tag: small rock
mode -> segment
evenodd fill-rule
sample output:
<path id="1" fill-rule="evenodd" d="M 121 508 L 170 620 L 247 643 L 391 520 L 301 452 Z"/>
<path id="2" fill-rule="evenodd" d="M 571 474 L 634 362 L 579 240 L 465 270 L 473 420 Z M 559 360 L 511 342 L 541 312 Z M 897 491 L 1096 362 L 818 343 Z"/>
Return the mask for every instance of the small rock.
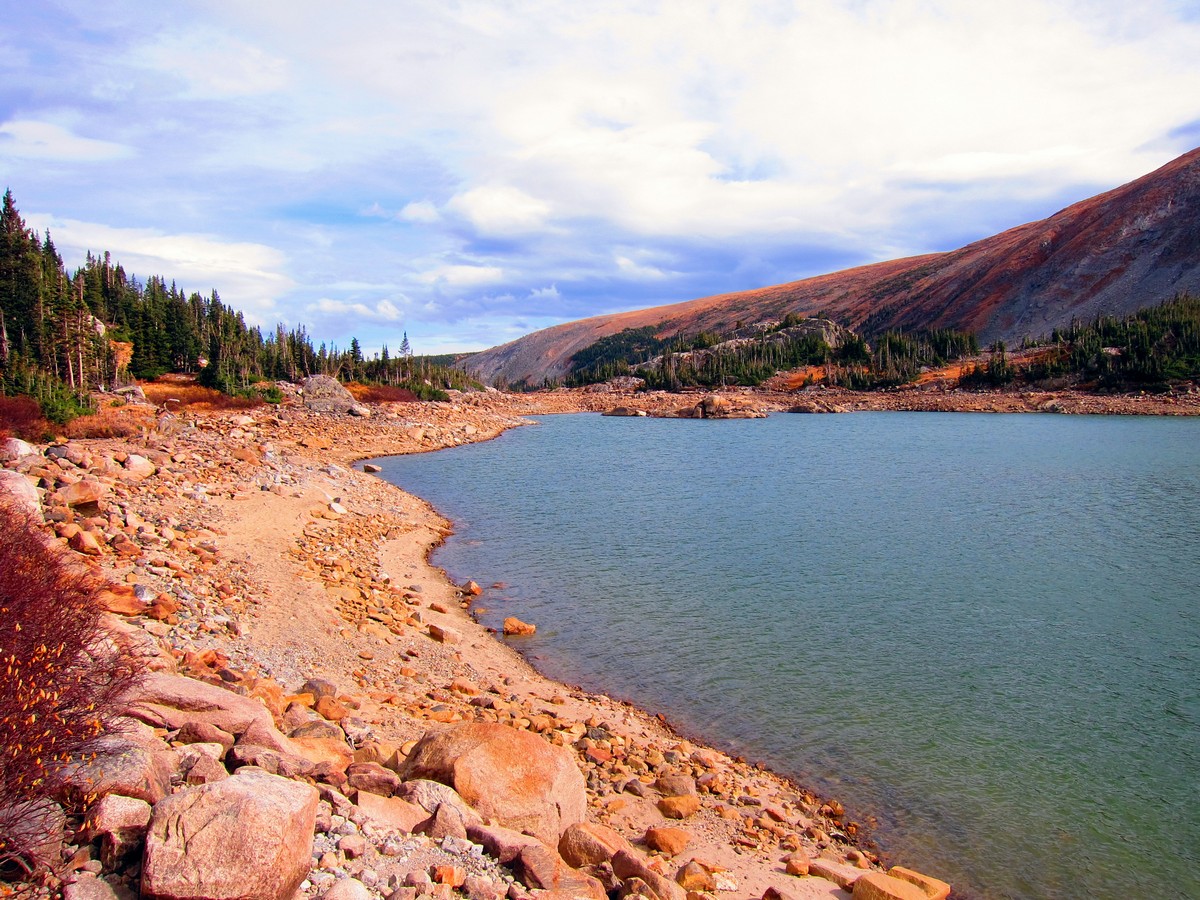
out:
<path id="1" fill-rule="evenodd" d="M 462 639 L 460 634 L 456 631 L 448 627 L 431 624 L 428 626 L 430 638 L 440 643 L 452 645 L 461 643 Z"/>
<path id="2" fill-rule="evenodd" d="M 338 881 L 323 894 L 324 900 L 371 900 L 372 895 L 366 885 L 354 878 L 346 878 Z"/>
<path id="3" fill-rule="evenodd" d="M 671 819 L 683 819 L 695 814 L 700 808 L 700 801 L 696 795 L 684 795 L 682 796 L 667 797 L 660 799 L 657 803 L 657 807 L 664 817 Z"/>
<path id="4" fill-rule="evenodd" d="M 717 888 L 716 882 L 713 876 L 707 868 L 695 860 L 691 860 L 679 869 L 675 876 L 675 880 L 685 891 L 714 892 Z"/>
<path id="5" fill-rule="evenodd" d="M 671 856 L 677 855 L 683 851 L 691 841 L 691 834 L 683 829 L 671 827 L 651 827 L 645 832 L 644 841 L 650 849 L 659 851 Z"/>
<path id="6" fill-rule="evenodd" d="M 526 623 L 515 617 L 511 616 L 505 619 L 502 627 L 504 636 L 529 636 L 535 634 L 537 629 L 535 624 Z"/>
<path id="7" fill-rule="evenodd" d="M 434 883 L 447 885 L 453 888 L 461 887 L 466 882 L 466 872 L 463 867 L 452 865 L 435 865 L 431 870 L 430 874 Z"/>
<path id="8" fill-rule="evenodd" d="M 355 859 L 363 855 L 366 851 L 366 840 L 362 835 L 354 834 L 341 837 L 337 844 L 339 850 L 344 853 L 347 859 Z"/>
<path id="9" fill-rule="evenodd" d="M 810 868 L 810 861 L 806 854 L 800 853 L 793 853 L 786 858 L 785 863 L 785 870 L 789 875 L 800 876 L 808 876 Z"/>

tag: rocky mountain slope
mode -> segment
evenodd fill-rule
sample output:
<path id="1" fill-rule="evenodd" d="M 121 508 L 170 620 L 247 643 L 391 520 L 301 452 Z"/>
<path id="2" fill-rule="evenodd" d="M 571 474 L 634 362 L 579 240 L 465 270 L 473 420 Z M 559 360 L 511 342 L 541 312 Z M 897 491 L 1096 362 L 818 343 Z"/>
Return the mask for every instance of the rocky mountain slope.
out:
<path id="1" fill-rule="evenodd" d="M 956 250 L 874 264 L 776 286 L 572 322 L 546 329 L 469 357 L 468 369 L 486 382 L 535 383 L 567 373 L 571 355 L 607 335 L 629 328 L 657 326 L 663 336 L 705 330 L 732 330 L 736 324 L 782 318 L 787 313 L 828 315 L 869 336 L 891 328 L 954 328 L 976 332 L 984 342 L 1044 335 L 1076 318 L 1089 319 L 1099 314 L 1124 315 L 1169 298 L 1179 291 L 1200 292 L 1200 148 L 1135 181 L 1073 205 L 1044 220 L 1020 226 Z"/>

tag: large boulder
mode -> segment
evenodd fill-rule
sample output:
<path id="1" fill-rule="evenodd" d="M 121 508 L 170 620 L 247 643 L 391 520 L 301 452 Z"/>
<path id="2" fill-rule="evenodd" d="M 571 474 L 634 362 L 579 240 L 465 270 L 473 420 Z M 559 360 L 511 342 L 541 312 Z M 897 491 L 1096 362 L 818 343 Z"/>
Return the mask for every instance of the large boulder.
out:
<path id="1" fill-rule="evenodd" d="M 0 441 L 0 462 L 8 462 L 14 460 L 18 460 L 37 455 L 39 452 L 37 448 L 31 444 L 17 438 L 10 437 Z"/>
<path id="2" fill-rule="evenodd" d="M 152 672 L 144 677 L 135 700 L 130 704 L 129 715 L 152 726 L 175 730 L 189 723 L 203 723 L 214 726 L 237 737 L 239 743 L 250 744 L 294 756 L 303 756 L 303 751 L 276 729 L 271 714 L 262 703 L 208 683 L 164 672 Z"/>
<path id="3" fill-rule="evenodd" d="M 153 804 L 170 794 L 172 778 L 179 770 L 179 756 L 162 741 L 134 733 L 104 735 L 93 744 L 94 755 L 68 766 L 57 776 L 56 789 L 61 795 L 78 800 L 93 795 L 117 794 Z"/>
<path id="4" fill-rule="evenodd" d="M 42 515 L 41 498 L 33 480 L 18 472 L 0 469 L 0 500 L 12 502 L 16 506 L 25 510 L 40 520 Z"/>
<path id="5" fill-rule="evenodd" d="M 109 486 L 98 479 L 90 477 L 85 477 L 79 481 L 60 488 L 54 495 L 57 500 L 65 505 L 73 507 L 87 507 L 98 503 L 109 493 Z"/>
<path id="6" fill-rule="evenodd" d="M 348 413 L 358 405 L 352 394 L 334 378 L 324 375 L 310 375 L 301 384 L 305 406 L 317 412 L 334 413 Z"/>
<path id="7" fill-rule="evenodd" d="M 401 773 L 405 779 L 426 778 L 448 784 L 482 815 L 507 828 L 530 833 L 554 848 L 566 828 L 585 819 L 587 802 L 584 778 L 570 752 L 530 733 L 497 724 L 469 723 L 426 734 L 410 753 Z"/>
<path id="8" fill-rule="evenodd" d="M 254 767 L 243 767 L 231 778 L 170 796 L 155 805 L 144 852 L 141 896 L 169 900 L 290 900 L 309 871 L 318 798 L 314 787 L 272 775 Z"/>

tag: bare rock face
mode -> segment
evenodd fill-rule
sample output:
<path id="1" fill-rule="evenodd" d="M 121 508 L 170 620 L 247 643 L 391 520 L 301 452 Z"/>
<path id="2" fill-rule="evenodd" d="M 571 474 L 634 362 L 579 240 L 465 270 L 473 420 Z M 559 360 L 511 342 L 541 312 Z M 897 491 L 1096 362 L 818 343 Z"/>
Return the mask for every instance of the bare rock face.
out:
<path id="1" fill-rule="evenodd" d="M 317 412 L 336 413 L 346 414 L 359 405 L 350 392 L 335 379 L 325 375 L 313 375 L 306 378 L 301 385 L 305 406 Z"/>
<path id="2" fill-rule="evenodd" d="M 357 805 L 366 817 L 383 826 L 406 834 L 412 833 L 417 826 L 429 818 L 428 812 L 419 806 L 397 797 L 383 797 L 361 790 L 357 797 Z"/>
<path id="3" fill-rule="evenodd" d="M 599 881 L 568 866 L 554 850 L 537 842 L 524 848 L 514 865 L 526 887 L 550 892 L 553 896 L 575 900 L 606 900 L 607 895 Z"/>
<path id="4" fill-rule="evenodd" d="M 530 733 L 496 724 L 469 723 L 425 735 L 415 746 L 404 767 L 403 778 L 427 778 L 449 784 L 482 815 L 507 828 L 527 832 L 556 847 L 565 828 L 584 820 L 586 812 L 585 781 L 570 753 Z"/>
<path id="5" fill-rule="evenodd" d="M 244 767 L 229 779 L 170 796 L 155 805 L 143 857 L 142 896 L 167 900 L 289 900 L 309 873 L 318 794 L 311 786 L 274 776 L 253 767 Z"/>

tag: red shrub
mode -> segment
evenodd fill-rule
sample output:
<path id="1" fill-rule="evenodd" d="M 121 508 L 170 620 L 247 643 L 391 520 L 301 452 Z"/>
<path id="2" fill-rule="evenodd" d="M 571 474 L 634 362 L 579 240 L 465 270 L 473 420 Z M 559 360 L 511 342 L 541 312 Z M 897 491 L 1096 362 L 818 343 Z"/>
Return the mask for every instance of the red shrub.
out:
<path id="1" fill-rule="evenodd" d="M 100 578 L 71 562 L 47 541 L 28 514 L 6 502 L 0 502 L 0 721 L 0 865 L 6 875 L 27 874 L 58 861 L 39 859 L 35 849 L 48 837 L 29 828 L 28 811 L 48 795 L 48 782 L 66 765 L 86 758 L 118 713 L 121 700 L 136 678 L 128 658 L 101 626 Z"/>
<path id="2" fill-rule="evenodd" d="M 0 396 L 0 430 L 6 431 L 22 439 L 35 442 L 41 440 L 50 428 L 49 424 L 42 415 L 41 408 L 37 401 L 27 396 Z"/>
<path id="3" fill-rule="evenodd" d="M 346 386 L 357 401 L 364 403 L 404 402 L 415 402 L 419 399 L 414 392 L 408 389 L 389 385 L 365 385 L 358 383 L 352 383 Z"/>

